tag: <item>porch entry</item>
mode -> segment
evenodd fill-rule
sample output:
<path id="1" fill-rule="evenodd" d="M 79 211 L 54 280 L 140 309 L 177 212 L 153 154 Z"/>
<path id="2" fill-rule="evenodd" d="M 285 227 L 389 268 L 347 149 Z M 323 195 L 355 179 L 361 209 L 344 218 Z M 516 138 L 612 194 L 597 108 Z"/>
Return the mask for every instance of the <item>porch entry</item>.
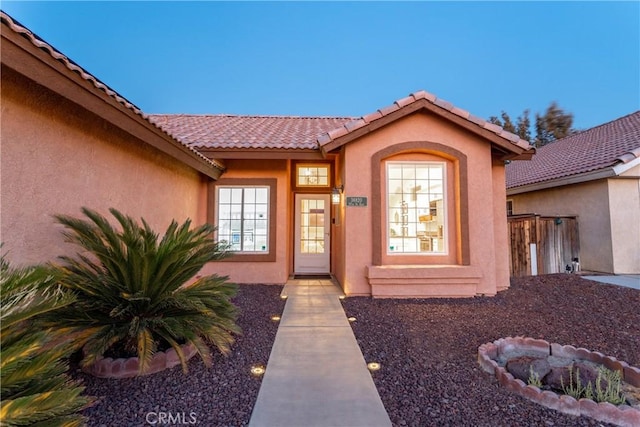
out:
<path id="1" fill-rule="evenodd" d="M 294 244 L 295 248 L 294 257 L 294 274 L 328 274 L 330 270 L 330 198 L 329 194 L 295 194 Z"/>

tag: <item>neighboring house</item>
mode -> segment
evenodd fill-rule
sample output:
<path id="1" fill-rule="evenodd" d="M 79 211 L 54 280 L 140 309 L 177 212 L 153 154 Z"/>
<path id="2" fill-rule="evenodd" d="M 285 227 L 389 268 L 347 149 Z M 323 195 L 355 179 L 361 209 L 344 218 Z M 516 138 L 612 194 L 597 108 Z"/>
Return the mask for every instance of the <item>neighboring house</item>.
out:
<path id="1" fill-rule="evenodd" d="M 425 92 L 418 92 L 364 117 L 267 117 L 211 115 L 144 115 L 134 106 L 3 13 L 2 20 L 2 238 L 13 260 L 29 262 L 46 260 L 67 251 L 50 215 L 54 213 L 78 214 L 82 205 L 105 211 L 109 206 L 151 220 L 152 225 L 163 226 L 171 219 L 193 218 L 196 223 L 208 221 L 218 227 L 217 238 L 231 243 L 234 253 L 227 261 L 206 266 L 205 271 L 226 274 L 239 283 L 283 283 L 296 274 L 333 274 L 347 295 L 372 295 L 378 297 L 492 295 L 509 286 L 508 246 L 505 210 L 505 160 L 529 159 L 534 151 L 525 140 Z"/>
<path id="2" fill-rule="evenodd" d="M 583 270 L 619 274 L 640 274 L 640 110 L 621 118 L 562 139 L 538 149 L 534 158 L 528 162 L 515 161 L 507 166 L 507 203 L 513 214 L 537 213 L 544 216 L 577 216 L 580 245 L 580 265 Z"/>

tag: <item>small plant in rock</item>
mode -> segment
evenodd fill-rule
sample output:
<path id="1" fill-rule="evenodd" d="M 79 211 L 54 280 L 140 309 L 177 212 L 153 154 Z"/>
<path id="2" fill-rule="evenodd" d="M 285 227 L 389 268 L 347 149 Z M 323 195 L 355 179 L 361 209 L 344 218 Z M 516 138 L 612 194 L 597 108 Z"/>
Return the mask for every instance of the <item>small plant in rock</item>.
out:
<path id="1" fill-rule="evenodd" d="M 621 375 L 619 371 L 612 371 L 602 366 L 598 367 L 598 374 L 595 383 L 595 387 L 590 381 L 586 386 L 582 385 L 579 370 L 576 368 L 575 380 L 573 373 L 573 368 L 569 368 L 569 385 L 565 386 L 561 377 L 562 389 L 564 393 L 575 398 L 577 400 L 584 398 L 590 399 L 596 402 L 608 402 L 615 405 L 625 404 L 626 400 L 621 388 Z"/>
<path id="2" fill-rule="evenodd" d="M 145 373 L 153 355 L 162 345 L 175 349 L 185 373 L 188 367 L 180 345 L 191 343 L 206 364 L 210 364 L 211 356 L 208 343 L 212 344 L 223 353 L 229 353 L 234 334 L 241 332 L 235 322 L 237 310 L 230 300 L 236 294 L 236 285 L 229 283 L 228 278 L 213 275 L 193 279 L 206 263 L 223 258 L 226 249 L 212 239 L 213 227 L 207 224 L 191 229 L 190 219 L 180 225 L 173 220 L 161 238 L 142 218 L 142 224 L 114 209 L 109 210 L 120 225 L 120 230 L 113 227 L 102 215 L 88 208 L 82 208 L 88 220 L 62 215 L 55 216 L 56 220 L 67 228 L 64 235 L 69 242 L 79 245 L 83 250 L 76 258 L 60 257 L 65 264 L 57 267 L 61 274 L 61 284 L 75 296 L 77 301 L 58 314 L 54 321 L 81 331 L 86 336 L 82 343 L 84 354 L 83 365 L 91 365 L 107 351 L 134 354 L 139 358 L 139 373 Z"/>
<path id="3" fill-rule="evenodd" d="M 54 313 L 73 302 L 72 296 L 57 287 L 55 274 L 43 267 L 13 268 L 1 257 L 0 262 L 0 380 L 1 387 L 0 426 L 36 425 L 41 426 L 63 426 L 67 427 L 84 425 L 85 419 L 78 413 L 93 402 L 92 398 L 80 395 L 85 388 L 67 376 L 68 358 L 75 349 L 66 342 L 66 330 L 45 329 L 39 320 L 45 313 Z"/>
<path id="4" fill-rule="evenodd" d="M 541 379 L 538 373 L 534 372 L 533 367 L 530 367 L 529 372 L 528 385 L 531 385 L 540 388 L 544 387 Z"/>
<path id="5" fill-rule="evenodd" d="M 583 397 L 586 392 L 586 388 L 582 385 L 581 380 L 579 373 L 579 369 L 576 368 L 575 380 L 573 372 L 574 370 L 572 366 L 569 370 L 569 383 L 566 387 L 564 384 L 564 381 L 562 377 L 560 379 L 563 393 L 572 397 L 577 400 Z"/>
<path id="6" fill-rule="evenodd" d="M 598 371 L 594 393 L 594 400 L 597 402 L 608 402 L 617 405 L 625 403 L 626 400 L 621 389 L 621 373 L 618 371 L 613 371 L 601 366 Z M 601 386 L 604 379 L 606 387 Z"/>

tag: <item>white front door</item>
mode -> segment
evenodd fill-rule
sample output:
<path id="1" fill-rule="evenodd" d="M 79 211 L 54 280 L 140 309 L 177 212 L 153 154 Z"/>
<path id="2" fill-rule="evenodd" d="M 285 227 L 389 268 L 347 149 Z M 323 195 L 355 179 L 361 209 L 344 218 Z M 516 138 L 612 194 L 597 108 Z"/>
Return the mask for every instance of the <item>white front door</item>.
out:
<path id="1" fill-rule="evenodd" d="M 330 272 L 330 195 L 322 194 L 315 195 L 311 194 L 295 194 L 295 239 L 294 274 L 326 274 Z"/>

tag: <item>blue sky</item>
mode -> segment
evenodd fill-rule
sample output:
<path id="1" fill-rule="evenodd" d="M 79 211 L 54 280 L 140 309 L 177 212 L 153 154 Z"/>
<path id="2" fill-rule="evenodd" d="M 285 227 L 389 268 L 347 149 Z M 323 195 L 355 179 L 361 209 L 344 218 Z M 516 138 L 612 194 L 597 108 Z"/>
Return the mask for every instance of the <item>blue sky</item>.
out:
<path id="1" fill-rule="evenodd" d="M 484 119 L 505 109 L 514 119 L 526 108 L 540 113 L 553 101 L 575 116 L 574 126 L 583 129 L 601 124 L 640 109 L 640 2 L 203 2 L 2 2 L 2 9 L 147 113 L 212 113 L 309 116 L 358 116 L 367 114 L 417 90 L 426 90 Z"/>

